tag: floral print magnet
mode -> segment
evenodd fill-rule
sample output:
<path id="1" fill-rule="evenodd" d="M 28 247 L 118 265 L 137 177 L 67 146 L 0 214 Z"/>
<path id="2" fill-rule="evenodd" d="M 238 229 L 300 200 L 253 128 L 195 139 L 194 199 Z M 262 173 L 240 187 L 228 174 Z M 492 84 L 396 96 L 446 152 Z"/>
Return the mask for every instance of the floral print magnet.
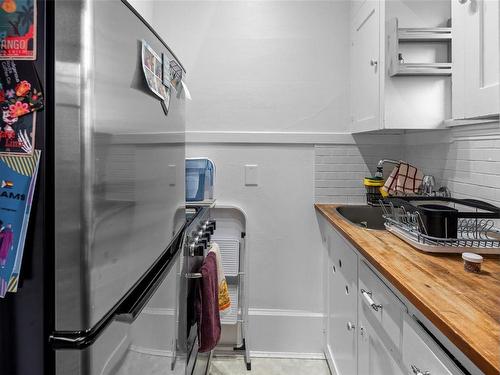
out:
<path id="1" fill-rule="evenodd" d="M 15 118 L 20 117 L 41 109 L 44 105 L 43 96 L 40 83 L 34 67 L 33 62 L 8 60 L 1 62 L 0 75 L 0 105 L 3 112 L 7 111 L 10 117 Z"/>
<path id="2" fill-rule="evenodd" d="M 43 97 L 38 79 L 32 62 L 26 61 L 2 61 L 0 69 L 0 108 L 1 112 L 0 123 L 0 154 L 25 155 L 33 155 L 34 146 L 36 117 L 35 112 L 43 107 Z"/>

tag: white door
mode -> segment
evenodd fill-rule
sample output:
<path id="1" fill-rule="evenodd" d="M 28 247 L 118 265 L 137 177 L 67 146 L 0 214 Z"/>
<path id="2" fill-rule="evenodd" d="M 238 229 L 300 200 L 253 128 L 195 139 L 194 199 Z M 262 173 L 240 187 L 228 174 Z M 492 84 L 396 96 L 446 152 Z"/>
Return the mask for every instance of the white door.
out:
<path id="1" fill-rule="evenodd" d="M 356 13 L 353 20 L 351 34 L 352 41 L 351 70 L 351 77 L 352 89 L 351 96 L 352 132 L 359 132 L 373 130 L 379 130 L 381 121 L 380 118 L 380 102 L 381 98 L 380 87 L 380 74 L 383 73 L 380 50 L 380 16 L 381 12 L 380 1 L 365 1 Z"/>
<path id="2" fill-rule="evenodd" d="M 498 114 L 500 110 L 500 88 L 499 84 L 500 80 L 499 36 L 500 32 L 499 23 L 499 0 L 467 0 L 463 3 L 458 0 L 452 0 L 453 35 L 453 118 L 470 118 Z"/>

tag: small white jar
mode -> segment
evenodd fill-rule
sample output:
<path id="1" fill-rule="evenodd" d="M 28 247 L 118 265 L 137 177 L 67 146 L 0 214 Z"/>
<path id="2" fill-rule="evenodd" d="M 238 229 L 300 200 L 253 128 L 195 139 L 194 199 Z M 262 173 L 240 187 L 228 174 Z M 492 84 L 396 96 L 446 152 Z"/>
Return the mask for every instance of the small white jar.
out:
<path id="1" fill-rule="evenodd" d="M 473 253 L 464 253 L 462 254 L 462 258 L 464 261 L 464 270 L 468 272 L 476 273 L 480 273 L 481 269 L 481 265 L 483 261 L 483 257 L 480 255 Z"/>

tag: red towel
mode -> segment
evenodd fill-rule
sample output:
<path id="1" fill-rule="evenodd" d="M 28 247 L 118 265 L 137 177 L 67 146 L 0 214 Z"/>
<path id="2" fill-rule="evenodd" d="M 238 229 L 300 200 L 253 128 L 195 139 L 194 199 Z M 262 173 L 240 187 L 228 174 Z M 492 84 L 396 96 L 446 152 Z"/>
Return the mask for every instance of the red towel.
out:
<path id="1" fill-rule="evenodd" d="M 208 352 L 215 348 L 220 339 L 221 333 L 221 325 L 219 312 L 218 293 L 218 284 L 216 256 L 213 252 L 209 252 L 205 259 L 200 270 L 203 278 L 199 279 L 197 290 L 197 297 L 195 302 L 196 314 L 198 329 L 199 352 Z"/>

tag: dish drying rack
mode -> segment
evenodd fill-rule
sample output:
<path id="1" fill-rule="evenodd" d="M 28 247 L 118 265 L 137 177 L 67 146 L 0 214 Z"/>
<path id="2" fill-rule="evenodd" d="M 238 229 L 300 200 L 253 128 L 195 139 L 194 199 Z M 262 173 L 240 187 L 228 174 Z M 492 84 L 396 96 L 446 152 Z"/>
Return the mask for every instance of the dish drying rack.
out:
<path id="1" fill-rule="evenodd" d="M 493 219 L 485 218 L 458 218 L 457 238 L 440 238 L 429 236 L 426 232 L 425 225 L 419 212 L 415 211 L 411 212 L 405 208 L 405 204 L 399 207 L 395 207 L 393 202 L 384 202 L 381 206 L 383 210 L 383 216 L 385 220 L 385 226 L 387 230 L 412 246 L 423 252 L 436 253 L 454 253 L 473 252 L 479 254 L 500 254 L 500 230 L 495 227 L 495 223 Z"/>

